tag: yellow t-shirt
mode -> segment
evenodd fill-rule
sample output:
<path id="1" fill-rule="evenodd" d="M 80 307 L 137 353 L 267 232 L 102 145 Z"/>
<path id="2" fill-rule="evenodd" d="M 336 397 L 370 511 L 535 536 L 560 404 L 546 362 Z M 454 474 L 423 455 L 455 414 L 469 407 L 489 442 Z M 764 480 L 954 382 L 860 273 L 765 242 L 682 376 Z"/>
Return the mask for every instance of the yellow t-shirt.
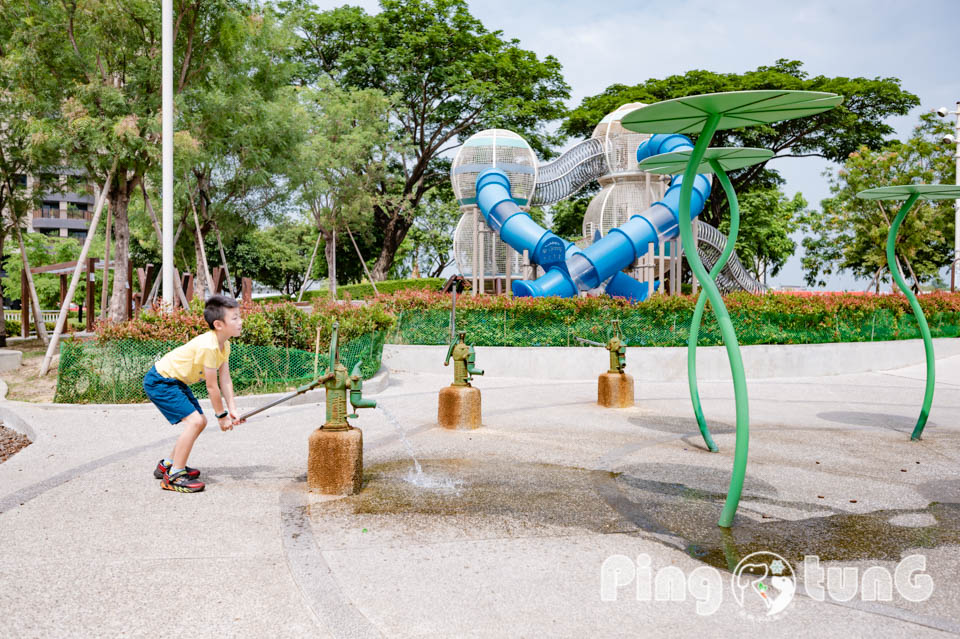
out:
<path id="1" fill-rule="evenodd" d="M 225 342 L 223 350 L 220 350 L 216 333 L 211 330 L 194 338 L 188 342 L 174 349 L 162 357 L 155 365 L 157 372 L 165 377 L 177 379 L 186 384 L 193 384 L 204 379 L 203 373 L 204 367 L 217 369 L 229 359 L 230 349 L 229 341 Z"/>

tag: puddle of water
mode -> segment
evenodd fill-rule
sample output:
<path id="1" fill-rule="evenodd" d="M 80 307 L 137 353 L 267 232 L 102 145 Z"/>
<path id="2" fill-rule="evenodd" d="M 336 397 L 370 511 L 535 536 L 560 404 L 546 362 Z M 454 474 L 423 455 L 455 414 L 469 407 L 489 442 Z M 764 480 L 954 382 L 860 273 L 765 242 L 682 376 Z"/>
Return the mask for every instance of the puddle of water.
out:
<path id="1" fill-rule="evenodd" d="M 817 503 L 816 487 L 810 487 L 812 494 L 809 500 L 793 502 L 756 491 L 750 495 L 750 517 L 742 506 L 732 529 L 724 529 L 715 525 L 725 498 L 724 493 L 709 489 L 695 490 L 682 483 L 666 482 L 624 474 L 616 479 L 617 499 L 603 498 L 625 518 L 648 532 L 671 535 L 688 555 L 718 568 L 732 570 L 742 557 L 758 551 L 774 552 L 782 556 L 796 567 L 802 563 L 804 556 L 817 555 L 821 561 L 900 560 L 904 552 L 913 548 L 931 548 L 949 545 L 960 545 L 960 505 L 934 502 L 922 509 L 886 509 L 863 513 L 851 513 Z M 662 465 L 652 464 L 648 473 L 641 465 L 631 471 L 648 476 L 664 476 Z M 905 515 L 923 525 L 908 527 L 893 524 Z M 781 519 L 775 516 L 782 509 L 792 511 L 798 519 Z M 764 506 L 769 506 L 771 513 L 764 513 Z"/>
<path id="2" fill-rule="evenodd" d="M 960 546 L 960 503 L 932 503 L 924 509 L 887 509 L 858 514 L 818 502 L 815 485 L 810 487 L 811 496 L 795 501 L 780 498 L 776 489 L 749 476 L 744 497 L 749 499 L 749 509 L 742 508 L 732 529 L 723 529 L 716 525 L 726 495 L 707 472 L 695 466 L 660 464 L 639 465 L 621 473 L 501 459 L 424 459 L 420 474 L 410 469 L 408 462 L 389 462 L 366 468 L 362 493 L 319 506 L 342 515 L 408 515 L 481 517 L 492 522 L 512 521 L 528 532 L 531 526 L 588 530 L 598 533 L 638 533 L 682 551 L 703 562 L 723 570 L 732 570 L 741 559 L 754 551 L 776 552 L 797 568 L 807 555 L 817 555 L 821 561 L 898 561 L 908 549 Z M 906 514 L 919 525 L 910 527 L 893 524 Z M 782 513 L 792 513 L 796 520 L 780 519 Z"/>
<path id="3" fill-rule="evenodd" d="M 411 470 L 402 478 L 408 483 L 423 489 L 438 491 L 453 492 L 459 495 L 459 490 L 463 485 L 463 481 L 450 477 L 436 474 L 432 474 Z"/>

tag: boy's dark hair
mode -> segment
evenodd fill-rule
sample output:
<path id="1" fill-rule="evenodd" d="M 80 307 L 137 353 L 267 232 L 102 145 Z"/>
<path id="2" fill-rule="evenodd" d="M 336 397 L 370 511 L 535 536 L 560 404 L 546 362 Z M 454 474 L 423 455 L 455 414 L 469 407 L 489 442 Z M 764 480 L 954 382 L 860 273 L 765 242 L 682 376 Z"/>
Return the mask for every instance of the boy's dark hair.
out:
<path id="1" fill-rule="evenodd" d="M 204 318 L 211 330 L 214 330 L 214 322 L 217 320 L 223 320 L 225 315 L 225 310 L 229 308 L 238 308 L 239 306 L 236 300 L 230 297 L 222 295 L 214 295 L 205 301 Z"/>

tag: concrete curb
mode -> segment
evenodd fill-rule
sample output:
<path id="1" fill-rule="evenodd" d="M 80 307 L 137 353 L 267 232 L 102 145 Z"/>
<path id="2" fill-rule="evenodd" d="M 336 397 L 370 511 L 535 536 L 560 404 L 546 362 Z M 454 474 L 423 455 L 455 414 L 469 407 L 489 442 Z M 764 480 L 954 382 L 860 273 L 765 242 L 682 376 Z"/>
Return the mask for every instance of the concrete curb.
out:
<path id="1" fill-rule="evenodd" d="M 37 433 L 31 426 L 12 410 L 0 405 L 0 421 L 2 421 L 3 425 L 24 435 L 29 438 L 31 442 L 37 442 Z M 4 404 L 8 404 L 5 399 L 8 390 L 6 383 L 0 380 L 0 401 Z"/>
<path id="2" fill-rule="evenodd" d="M 789 377 L 817 377 L 887 370 L 923 363 L 925 358 L 922 340 L 908 340 L 795 345 L 750 345 L 741 347 L 747 377 L 753 379 Z M 477 367 L 491 376 L 581 380 L 593 379 L 608 368 L 609 353 L 600 347 L 489 347 L 477 346 Z M 687 377 L 687 347 L 634 347 L 627 349 L 628 371 L 636 381 L 651 382 L 685 381 Z M 447 346 L 430 346 L 385 344 L 382 361 L 390 370 L 442 374 L 450 374 L 450 369 L 443 366 Z M 731 376 L 725 347 L 714 346 L 697 349 L 697 369 L 700 380 L 727 379 Z M 960 355 L 960 338 L 939 338 L 934 340 L 934 352 L 938 359 Z"/>

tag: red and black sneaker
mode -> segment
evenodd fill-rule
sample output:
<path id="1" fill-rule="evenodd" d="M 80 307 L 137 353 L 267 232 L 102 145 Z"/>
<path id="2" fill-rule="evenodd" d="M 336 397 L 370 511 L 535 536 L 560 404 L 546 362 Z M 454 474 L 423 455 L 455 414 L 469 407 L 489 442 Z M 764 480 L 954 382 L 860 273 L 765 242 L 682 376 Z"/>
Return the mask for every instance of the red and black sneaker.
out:
<path id="1" fill-rule="evenodd" d="M 161 487 L 165 490 L 187 493 L 193 493 L 203 491 L 205 487 L 204 483 L 194 479 L 189 478 L 186 470 L 182 470 L 172 475 L 164 474 L 161 484 Z"/>
<path id="2" fill-rule="evenodd" d="M 172 465 L 164 463 L 164 460 L 160 460 L 152 473 L 156 479 L 162 479 L 164 475 L 168 473 Z M 200 470 L 187 466 L 185 469 L 188 477 L 191 479 L 197 479 L 200 475 Z"/>

